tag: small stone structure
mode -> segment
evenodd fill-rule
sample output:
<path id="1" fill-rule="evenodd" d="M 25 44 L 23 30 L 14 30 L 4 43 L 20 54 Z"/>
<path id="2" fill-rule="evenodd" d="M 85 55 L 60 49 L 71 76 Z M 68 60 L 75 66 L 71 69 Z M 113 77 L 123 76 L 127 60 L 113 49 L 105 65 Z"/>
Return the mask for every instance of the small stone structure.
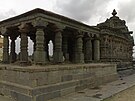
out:
<path id="1" fill-rule="evenodd" d="M 129 31 L 125 24 L 125 21 L 119 19 L 116 15 L 116 10 L 113 11 L 113 17 L 112 17 L 103 23 L 99 24 L 96 26 L 89 26 L 69 18 L 40 9 L 35 9 L 20 15 L 0 22 L 0 31 L 4 37 L 3 42 L 3 63 L 10 65 L 0 65 L 0 94 L 10 96 L 18 101 L 46 101 L 53 98 L 58 97 L 77 91 L 81 90 L 87 87 L 94 87 L 117 79 L 117 69 L 115 64 L 110 64 L 98 63 L 102 62 L 109 63 L 107 62 L 120 63 L 124 63 L 131 64 L 132 54 L 133 39 L 130 35 L 132 32 Z M 33 41 L 34 45 L 33 53 L 32 57 L 31 66 L 26 66 L 29 65 L 28 46 L 28 36 Z M 49 57 L 48 44 L 51 40 L 53 44 L 53 61 L 51 61 Z M 19 36 L 21 40 L 20 45 L 20 52 L 17 56 L 15 49 L 16 44 L 15 41 Z M 14 65 L 18 60 L 21 66 Z M 10 53 L 9 50 L 9 37 L 11 41 L 10 48 Z M 63 65 L 57 65 L 58 63 L 63 63 Z M 51 63 L 56 65 L 47 65 Z M 92 62 L 97 63 L 92 65 Z"/>
<path id="2" fill-rule="evenodd" d="M 91 27 L 82 23 L 76 21 L 56 14 L 42 10 L 43 9 L 36 9 L 31 11 L 15 17 L 9 19 L 4 21 L 0 22 L 0 28 L 1 32 L 4 37 L 3 62 L 6 63 L 13 63 L 16 61 L 17 55 L 15 52 L 15 41 L 18 36 L 21 40 L 20 45 L 20 58 L 19 62 L 23 64 L 28 63 L 28 50 L 27 52 L 28 46 L 28 36 L 34 43 L 34 51 L 33 53 L 34 59 L 33 59 L 35 64 L 46 64 L 49 62 L 48 45 L 48 44 L 51 39 L 54 45 L 53 56 L 53 63 L 59 63 L 64 62 L 63 59 L 64 56 L 66 62 L 69 61 L 73 63 L 78 63 L 91 62 L 92 60 L 97 61 L 101 60 L 100 59 L 100 52 L 99 29 L 95 27 Z M 9 53 L 9 50 L 9 37 L 11 40 L 11 49 Z M 94 50 L 93 53 L 94 53 L 92 56 L 92 46 Z"/>
<path id="3" fill-rule="evenodd" d="M 133 36 L 129 35 L 133 33 L 132 31 L 129 31 L 127 26 L 125 24 L 127 23 L 123 20 L 119 19 L 119 17 L 115 15 L 118 13 L 114 10 L 112 14 L 113 16 L 109 19 L 108 19 L 103 23 L 97 25 L 98 28 L 100 28 L 100 53 L 101 51 L 100 61 L 105 62 L 111 62 L 116 63 L 118 64 L 117 68 L 120 69 L 126 69 L 128 66 L 128 68 L 132 66 L 133 56 L 133 51 L 134 41 Z"/>
<path id="4" fill-rule="evenodd" d="M 50 63 L 48 48 L 48 44 L 50 40 L 52 41 L 53 45 L 53 61 L 50 62 L 57 63 L 67 62 L 74 63 L 80 63 L 103 62 L 111 62 L 116 63 L 119 65 L 127 64 L 131 65 L 132 57 L 132 51 L 134 43 L 133 42 L 133 37 L 129 34 L 132 34 L 132 32 L 128 30 L 127 26 L 125 25 L 125 21 L 120 19 L 116 16 L 117 12 L 114 10 L 112 14 L 113 16 L 109 19 L 108 19 L 103 23 L 99 24 L 96 26 L 89 26 L 79 22 L 60 15 L 55 14 L 41 9 L 35 9 L 33 10 L 20 15 L 0 22 L 0 30 L 2 34 L 4 37 L 3 59 L 3 63 L 13 63 L 17 61 L 17 56 L 18 56 L 21 64 L 27 64 L 29 59 L 28 58 L 28 36 L 32 40 L 34 44 L 33 47 L 34 47 L 33 52 L 33 63 L 38 64 L 46 64 Z M 19 36 L 21 40 L 20 45 L 20 52 L 18 55 L 16 54 L 15 49 L 16 44 L 15 41 Z M 9 50 L 9 37 L 11 41 L 10 48 L 10 53 Z"/>

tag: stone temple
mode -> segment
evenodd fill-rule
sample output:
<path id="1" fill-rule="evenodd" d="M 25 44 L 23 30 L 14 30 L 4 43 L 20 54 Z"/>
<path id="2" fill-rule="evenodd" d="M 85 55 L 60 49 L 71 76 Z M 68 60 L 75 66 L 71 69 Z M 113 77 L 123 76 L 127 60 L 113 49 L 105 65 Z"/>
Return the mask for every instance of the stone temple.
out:
<path id="1" fill-rule="evenodd" d="M 117 12 L 114 10 L 112 13 L 112 17 L 101 23 L 96 26 L 90 26 L 69 18 L 47 11 L 38 8 L 33 10 L 17 16 L 8 19 L 0 22 L 0 31 L 2 36 L 4 36 L 3 43 L 3 63 L 0 67 L 0 94 L 4 95 L 9 96 L 18 101 L 47 101 L 51 99 L 84 89 L 88 87 L 92 87 L 100 85 L 104 83 L 110 82 L 117 79 L 117 69 L 121 70 L 132 66 L 132 52 L 134 44 L 133 36 L 129 35 L 134 32 L 129 31 L 125 21 L 116 16 Z M 28 55 L 28 36 L 33 42 L 33 54 L 31 58 Z M 53 56 L 54 57 L 50 58 L 48 48 L 48 44 L 51 40 L 53 44 Z M 16 55 L 16 42 L 15 42 L 18 37 L 20 38 L 20 53 Z"/>

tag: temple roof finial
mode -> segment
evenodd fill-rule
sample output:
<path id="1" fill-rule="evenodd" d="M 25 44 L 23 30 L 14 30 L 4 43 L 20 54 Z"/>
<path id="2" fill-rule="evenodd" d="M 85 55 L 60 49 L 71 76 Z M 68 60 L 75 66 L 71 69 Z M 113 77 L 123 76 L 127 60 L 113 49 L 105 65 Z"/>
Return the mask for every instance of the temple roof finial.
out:
<path id="1" fill-rule="evenodd" d="M 115 9 L 114 9 L 112 13 L 112 14 L 114 17 L 117 13 Z"/>

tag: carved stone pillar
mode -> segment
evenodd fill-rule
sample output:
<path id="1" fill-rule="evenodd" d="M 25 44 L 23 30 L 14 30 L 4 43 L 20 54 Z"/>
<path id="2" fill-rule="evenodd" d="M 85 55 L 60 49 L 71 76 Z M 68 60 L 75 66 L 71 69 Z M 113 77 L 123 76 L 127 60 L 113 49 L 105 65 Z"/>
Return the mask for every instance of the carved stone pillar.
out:
<path id="1" fill-rule="evenodd" d="M 21 35 L 20 36 L 21 40 L 20 45 L 20 63 L 23 64 L 27 64 L 28 62 L 28 50 L 27 52 L 28 48 L 28 41 L 27 32 L 26 31 L 22 29 L 21 31 L 20 29 Z"/>
<path id="2" fill-rule="evenodd" d="M 9 42 L 8 35 L 4 35 L 3 44 L 3 63 L 9 63 Z"/>
<path id="3" fill-rule="evenodd" d="M 99 38 L 96 37 L 94 40 L 94 61 L 96 62 L 100 60 L 100 42 Z"/>
<path id="4" fill-rule="evenodd" d="M 36 37 L 37 36 L 34 35 L 30 36 L 30 38 L 33 42 L 33 54 L 36 49 Z"/>
<path id="5" fill-rule="evenodd" d="M 63 49 L 63 54 L 66 62 L 69 61 L 69 57 L 68 48 L 68 38 L 69 37 L 65 36 L 63 38 L 63 45 L 62 43 Z"/>
<path id="6" fill-rule="evenodd" d="M 49 54 L 47 41 L 47 37 L 48 36 L 44 35 L 44 45 L 45 57 L 46 62 L 49 62 Z"/>
<path id="7" fill-rule="evenodd" d="M 10 62 L 12 63 L 16 61 L 16 57 L 15 48 L 15 39 L 17 38 L 12 39 L 14 38 L 11 38 L 11 44 L 10 57 Z"/>
<path id="8" fill-rule="evenodd" d="M 76 40 L 75 53 L 75 63 L 84 63 L 84 55 L 82 51 L 83 49 L 83 44 L 82 35 L 77 35 Z"/>
<path id="9" fill-rule="evenodd" d="M 34 60 L 35 64 L 45 64 L 46 62 L 46 51 L 44 49 L 44 41 L 45 43 L 44 30 L 43 32 L 44 28 L 45 27 L 37 26 L 36 37 L 36 51 L 34 53 Z"/>
<path id="10" fill-rule="evenodd" d="M 84 53 L 85 62 L 88 63 L 92 61 L 92 45 L 91 38 L 89 37 L 84 40 L 86 40 L 85 47 L 85 55 Z"/>
<path id="11" fill-rule="evenodd" d="M 63 62 L 63 58 L 62 45 L 62 35 L 61 30 L 57 29 L 59 30 L 55 31 L 56 32 L 55 35 L 55 42 L 54 46 L 55 44 L 54 49 L 54 61 L 55 63 L 59 63 Z"/>

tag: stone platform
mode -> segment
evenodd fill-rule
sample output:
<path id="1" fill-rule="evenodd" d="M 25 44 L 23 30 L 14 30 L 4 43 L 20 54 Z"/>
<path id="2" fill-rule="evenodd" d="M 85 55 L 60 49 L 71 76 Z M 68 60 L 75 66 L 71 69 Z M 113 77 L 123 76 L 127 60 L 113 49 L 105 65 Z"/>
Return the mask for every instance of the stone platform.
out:
<path id="1" fill-rule="evenodd" d="M 117 73 L 116 69 L 116 65 L 108 64 L 78 64 L 74 65 L 58 65 L 38 66 L 32 66 L 22 67 L 11 65 L 1 65 L 0 68 L 0 94 L 3 95 L 8 96 L 18 101 L 46 101 L 54 98 L 59 97 L 75 92 L 82 90 L 88 87 L 91 88 L 96 87 L 102 84 L 110 82 L 116 80 L 118 76 Z"/>

